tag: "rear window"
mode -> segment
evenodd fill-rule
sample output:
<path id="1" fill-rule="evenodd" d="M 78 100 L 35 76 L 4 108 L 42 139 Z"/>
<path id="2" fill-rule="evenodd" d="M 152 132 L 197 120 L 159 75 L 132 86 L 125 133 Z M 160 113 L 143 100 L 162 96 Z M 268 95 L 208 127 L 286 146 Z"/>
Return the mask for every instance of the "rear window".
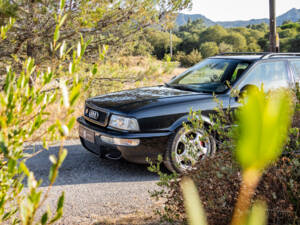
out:
<path id="1" fill-rule="evenodd" d="M 293 67 L 293 68 L 295 75 L 296 80 L 299 81 L 300 79 L 300 60 L 292 60 L 290 61 Z"/>

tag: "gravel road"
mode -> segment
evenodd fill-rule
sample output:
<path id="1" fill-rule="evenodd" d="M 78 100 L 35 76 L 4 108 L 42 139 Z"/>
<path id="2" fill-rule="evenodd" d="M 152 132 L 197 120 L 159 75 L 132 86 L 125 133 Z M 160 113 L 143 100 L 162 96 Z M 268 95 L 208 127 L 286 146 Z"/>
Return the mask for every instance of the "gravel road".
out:
<path id="1" fill-rule="evenodd" d="M 79 141 L 69 141 L 64 145 L 68 150 L 68 154 L 59 172 L 59 176 L 50 193 L 49 198 L 46 204 L 52 208 L 56 206 L 56 201 L 64 189 L 65 195 L 64 215 L 60 223 L 63 224 L 91 224 L 98 221 L 99 218 L 106 216 L 118 217 L 120 215 L 134 213 L 138 211 L 148 212 L 154 207 L 155 203 L 150 197 L 147 191 L 157 189 L 156 183 L 158 176 L 148 171 L 146 165 L 139 165 L 130 163 L 123 160 L 115 161 L 105 159 L 101 159 L 87 151 L 81 146 Z M 50 165 L 49 154 L 58 154 L 58 146 L 53 146 L 47 151 L 43 151 L 27 161 L 28 167 L 34 172 L 37 179 L 43 179 L 43 181 L 41 189 L 46 190 L 49 184 L 48 177 Z M 36 149 L 41 148 L 37 146 Z"/>

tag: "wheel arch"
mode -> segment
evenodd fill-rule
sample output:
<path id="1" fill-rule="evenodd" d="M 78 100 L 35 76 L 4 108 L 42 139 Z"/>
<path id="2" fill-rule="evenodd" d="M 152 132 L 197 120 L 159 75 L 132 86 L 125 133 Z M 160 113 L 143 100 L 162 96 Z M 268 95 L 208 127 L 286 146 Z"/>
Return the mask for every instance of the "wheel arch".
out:
<path id="1" fill-rule="evenodd" d="M 185 115 L 181 117 L 172 124 L 170 128 L 170 131 L 174 132 L 178 130 L 181 126 L 182 128 L 183 123 L 188 123 L 186 124 L 190 123 L 189 118 L 188 120 L 189 116 L 190 115 Z M 204 126 L 211 126 L 213 125 L 213 121 L 210 120 L 210 118 L 204 115 L 201 115 L 201 117 L 204 123 Z"/>

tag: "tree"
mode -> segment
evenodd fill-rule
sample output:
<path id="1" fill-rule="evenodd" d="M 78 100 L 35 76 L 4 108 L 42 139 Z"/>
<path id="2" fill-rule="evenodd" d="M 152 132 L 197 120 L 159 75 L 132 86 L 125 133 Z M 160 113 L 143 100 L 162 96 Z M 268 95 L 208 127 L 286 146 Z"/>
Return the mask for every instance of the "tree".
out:
<path id="1" fill-rule="evenodd" d="M 298 35 L 295 39 L 291 41 L 291 46 L 289 50 L 291 52 L 300 52 L 300 35 Z"/>
<path id="2" fill-rule="evenodd" d="M 203 43 L 200 47 L 200 51 L 203 57 L 206 58 L 212 56 L 213 56 L 219 53 L 219 49 L 217 43 L 215 42 L 207 42 Z"/>
<path id="3" fill-rule="evenodd" d="M 247 48 L 247 51 L 252 52 L 261 52 L 261 48 L 260 47 L 256 42 L 253 42 L 249 44 Z"/>
<path id="4" fill-rule="evenodd" d="M 7 65 L 7 72 L 4 76 L 5 82 L 0 91 L 0 188 L 0 224 L 52 224 L 61 218 L 63 213 L 64 193 L 59 197 L 56 210 L 52 213 L 50 209 L 46 210 L 42 207 L 47 199 L 51 188 L 55 182 L 59 169 L 67 155 L 67 150 L 63 148 L 64 141 L 68 136 L 70 130 L 75 126 L 76 118 L 73 114 L 78 105 L 78 101 L 87 88 L 86 85 L 87 74 L 95 74 L 97 70 L 95 66 L 89 73 L 79 76 L 79 71 L 80 65 L 87 43 L 82 40 L 77 45 L 76 53 L 68 66 L 64 61 L 67 56 L 67 51 L 63 48 L 60 49 L 60 62 L 47 68 L 40 68 L 36 66 L 33 59 L 29 58 L 23 61 L 21 71 L 15 71 L 11 65 Z M 43 140 L 43 148 L 48 149 L 47 144 L 47 140 L 52 141 L 56 140 L 60 142 L 60 147 L 57 155 L 51 155 L 49 158 L 52 164 L 49 173 L 49 186 L 45 192 L 40 188 L 42 181 L 35 178 L 34 174 L 26 165 L 26 161 L 42 150 L 24 152 L 25 147 L 24 143 L 34 143 L 39 140 Z M 0 27 L 1 31 L 0 42 L 6 38 L 6 33 L 12 26 L 15 20 L 10 20 L 9 24 Z M 30 76 L 36 71 L 36 83 L 32 85 L 30 82 Z M 57 37 L 53 36 L 53 47 L 58 46 Z M 58 77 L 63 78 L 57 86 L 55 85 Z M 59 112 L 51 113 L 51 110 L 60 108 Z M 58 22 L 63 24 L 62 17 L 58 17 Z M 48 124 L 46 129 L 41 126 Z M 27 188 L 25 189 L 25 182 L 26 180 Z"/>
<path id="5" fill-rule="evenodd" d="M 148 29 L 146 33 L 147 39 L 147 40 L 153 47 L 153 54 L 158 57 L 157 58 L 161 59 L 164 58 L 165 54 L 168 53 L 169 53 L 170 43 L 170 36 L 169 32 L 165 32 L 159 31 L 152 29 Z M 175 46 L 175 50 L 178 44 L 181 43 L 181 39 L 179 38 L 174 34 L 172 34 L 173 47 L 174 46 Z"/>
<path id="6" fill-rule="evenodd" d="M 188 53 L 192 52 L 194 48 L 195 49 L 199 42 L 199 34 L 186 32 L 178 33 L 179 37 L 181 37 L 182 41 L 178 46 L 178 50 L 181 51 L 185 51 L 183 52 L 190 54 Z"/>
<path id="7" fill-rule="evenodd" d="M 226 42 L 221 42 L 219 45 L 219 51 L 220 53 L 229 52 L 233 52 L 233 46 L 229 44 L 224 43 Z"/>
<path id="8" fill-rule="evenodd" d="M 247 28 L 248 28 L 261 31 L 265 33 L 269 30 L 269 27 L 267 23 L 260 23 L 262 24 L 252 25 L 248 25 Z"/>
<path id="9" fill-rule="evenodd" d="M 61 32 L 59 37 L 59 41 L 71 42 L 78 39 L 79 34 L 93 39 L 88 49 L 89 51 L 94 49 L 97 50 L 99 45 L 107 44 L 116 47 L 122 46 L 124 42 L 133 41 L 132 36 L 140 32 L 146 27 L 159 22 L 166 22 L 172 14 L 190 6 L 191 0 L 162 0 L 156 1 L 142 0 L 138 1 L 134 0 L 92 0 L 78 1 L 68 0 L 63 7 L 60 1 L 56 0 L 51 1 L 45 0 L 34 1 L 20 0 L 11 1 L 7 0 L 2 1 L 6 4 L 0 4 L 0 11 L 1 19 L 5 22 L 11 16 L 15 17 L 17 21 L 14 26 L 8 34 L 8 38 L 0 46 L 0 61 L 3 57 L 12 59 L 14 55 L 30 57 L 35 58 L 37 65 L 51 54 L 50 40 L 56 32 L 55 28 L 58 23 L 56 15 L 62 14 L 66 15 L 64 24 L 60 28 Z M 12 16 L 12 9 L 14 9 Z"/>
<path id="10" fill-rule="evenodd" d="M 246 38 L 239 33 L 235 32 L 233 32 L 225 37 L 224 36 L 224 40 L 227 44 L 231 44 L 233 47 L 235 52 L 236 51 L 245 51 L 247 48 L 247 43 Z"/>
<path id="11" fill-rule="evenodd" d="M 215 26 L 209 27 L 208 29 L 202 32 L 199 38 L 199 44 L 201 44 L 208 41 L 216 42 L 217 44 L 221 43 L 223 39 L 228 33 L 226 29 L 221 26 L 217 25 Z"/>
<path id="12" fill-rule="evenodd" d="M 179 27 L 179 31 L 178 34 L 185 32 L 194 33 L 200 34 L 206 27 L 204 22 L 203 19 L 198 19 L 193 21 L 192 22 L 190 18 L 189 17 L 188 23 Z"/>

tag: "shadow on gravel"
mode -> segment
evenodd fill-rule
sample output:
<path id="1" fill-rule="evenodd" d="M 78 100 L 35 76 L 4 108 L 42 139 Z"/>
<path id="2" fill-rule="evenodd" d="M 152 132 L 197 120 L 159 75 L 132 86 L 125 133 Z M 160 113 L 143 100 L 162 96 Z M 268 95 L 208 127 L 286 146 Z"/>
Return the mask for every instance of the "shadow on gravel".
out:
<path id="1" fill-rule="evenodd" d="M 130 182 L 149 181 L 158 180 L 158 176 L 152 173 L 147 170 L 147 165 L 141 165 L 130 163 L 122 159 L 117 161 L 99 158 L 95 155 L 87 151 L 79 144 L 78 144 L 64 146 L 68 150 L 68 154 L 59 171 L 59 175 L 54 185 L 67 185 L 82 184 L 95 183 L 118 182 Z M 38 154 L 27 160 L 26 165 L 34 172 L 36 179 L 43 179 L 42 188 L 49 185 L 48 175 L 51 164 L 48 157 L 53 154 L 57 156 L 59 147 L 50 147 L 48 151 L 44 150 Z M 34 148 L 37 150 L 41 149 L 41 145 Z M 25 150 L 32 152 L 32 149 Z"/>

